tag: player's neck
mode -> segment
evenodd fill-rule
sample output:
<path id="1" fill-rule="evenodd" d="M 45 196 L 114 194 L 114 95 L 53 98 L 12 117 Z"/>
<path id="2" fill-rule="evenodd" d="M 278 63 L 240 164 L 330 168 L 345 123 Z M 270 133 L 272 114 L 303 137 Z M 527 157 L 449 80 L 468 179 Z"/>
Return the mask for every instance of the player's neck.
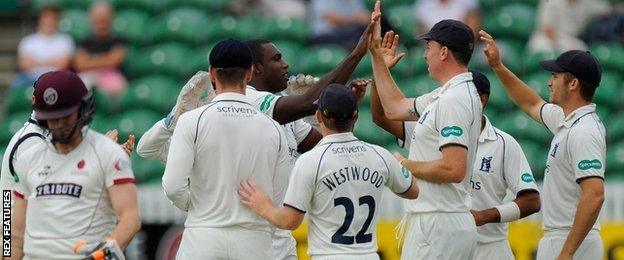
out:
<path id="1" fill-rule="evenodd" d="M 240 86 L 233 86 L 217 85 L 215 92 L 218 95 L 224 93 L 236 93 L 244 95 L 246 94 L 245 91 L 245 86 L 244 84 Z"/>
<path id="2" fill-rule="evenodd" d="M 70 141 L 65 143 L 57 142 L 54 143 L 54 146 L 57 151 L 58 152 L 62 154 L 67 154 L 69 153 L 78 147 L 84 138 L 83 137 L 81 133 L 79 133 L 77 137 L 74 138 Z"/>
<path id="3" fill-rule="evenodd" d="M 441 70 L 435 80 L 439 81 L 440 87 L 444 86 L 447 82 L 456 76 L 460 74 L 465 73 L 468 71 L 466 67 L 455 64 L 450 63 L 449 65 L 444 68 L 444 70 Z"/>
<path id="4" fill-rule="evenodd" d="M 563 110 L 565 118 L 566 117 L 579 108 L 590 104 L 591 102 L 586 101 L 583 99 L 579 97 L 574 98 L 570 97 L 570 98 L 561 104 L 556 104 L 559 105 Z"/>

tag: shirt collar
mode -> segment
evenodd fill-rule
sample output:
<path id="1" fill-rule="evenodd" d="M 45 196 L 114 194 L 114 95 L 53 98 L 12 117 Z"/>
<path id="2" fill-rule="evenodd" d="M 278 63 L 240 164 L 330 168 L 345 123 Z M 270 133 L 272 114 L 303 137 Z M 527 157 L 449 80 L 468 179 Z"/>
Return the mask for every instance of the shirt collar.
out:
<path id="1" fill-rule="evenodd" d="M 242 94 L 238 93 L 230 92 L 227 92 L 219 94 L 213 99 L 213 103 L 215 101 L 230 100 L 243 101 L 241 102 L 249 103 L 249 102 L 246 96 Z"/>
<path id="2" fill-rule="evenodd" d="M 352 132 L 347 132 L 345 133 L 340 133 L 328 135 L 322 138 L 320 142 L 319 141 L 319 145 L 336 142 L 346 142 L 351 141 L 358 140 L 353 134 Z"/>
<path id="3" fill-rule="evenodd" d="M 580 107 L 575 110 L 564 119 L 563 125 L 568 128 L 572 126 L 575 122 L 583 116 L 589 113 L 595 112 L 596 110 L 596 104 L 592 103 L 587 105 Z"/>
<path id="4" fill-rule="evenodd" d="M 444 93 L 445 91 L 454 87 L 464 82 L 470 81 L 474 78 L 472 78 L 472 73 L 468 72 L 467 72 L 456 75 L 452 78 L 441 87 L 440 93 Z"/>
<path id="5" fill-rule="evenodd" d="M 499 139 L 498 138 L 498 137 L 495 129 L 488 118 L 484 114 L 485 125 L 483 129 L 480 134 L 478 142 L 481 143 L 485 142 L 487 140 L 491 141 Z"/>

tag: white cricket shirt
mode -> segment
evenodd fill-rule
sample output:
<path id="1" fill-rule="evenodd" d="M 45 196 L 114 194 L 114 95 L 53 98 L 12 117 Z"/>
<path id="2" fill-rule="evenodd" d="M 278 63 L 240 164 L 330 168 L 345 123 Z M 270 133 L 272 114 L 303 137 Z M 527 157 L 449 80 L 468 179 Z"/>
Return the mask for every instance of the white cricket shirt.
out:
<path id="1" fill-rule="evenodd" d="M 254 230 L 271 231 L 269 223 L 254 213 L 240 202 L 236 190 L 241 180 L 250 179 L 269 194 L 274 194 L 275 181 L 288 178 L 289 160 L 288 149 L 282 129 L 279 124 L 257 110 L 244 95 L 236 93 L 223 93 L 216 96 L 211 103 L 183 114 L 178 121 L 171 140 L 163 182 L 163 187 L 168 197 L 176 207 L 188 212 L 185 227 L 221 227 L 240 226 Z"/>
<path id="2" fill-rule="evenodd" d="M 103 241 L 116 226 L 117 219 L 110 202 L 107 189 L 115 184 L 134 183 L 134 178 L 129 157 L 121 147 L 110 139 L 95 131 L 86 129 L 83 140 L 70 154 L 59 154 L 50 142 L 39 142 L 24 152 L 14 163 L 20 180 L 15 186 L 14 195 L 27 199 L 26 226 L 24 244 L 24 252 L 27 258 L 46 259 L 79 259 L 83 257 L 72 253 L 73 245 L 80 240 L 91 242 Z"/>
<path id="3" fill-rule="evenodd" d="M 468 212 L 471 206 L 470 195 L 471 186 L 470 182 L 480 131 L 482 108 L 477 91 L 472 81 L 472 74 L 468 72 L 455 76 L 442 86 L 434 100 L 424 109 L 414 128 L 410 142 L 409 159 L 414 161 L 427 162 L 442 159 L 441 149 L 449 145 L 456 145 L 466 147 L 468 152 L 466 172 L 464 179 L 459 183 L 445 183 L 441 184 L 424 181 L 419 181 L 420 195 L 418 199 L 405 202 L 405 210 L 410 213 L 435 212 Z"/>
<path id="4" fill-rule="evenodd" d="M 350 132 L 325 136 L 314 149 L 300 156 L 294 167 L 284 204 L 299 211 L 309 213 L 308 253 L 313 256 L 327 254 L 358 254 L 375 253 L 377 249 L 376 235 L 375 231 L 379 206 L 384 185 L 396 193 L 404 193 L 410 188 L 412 177 L 407 170 L 403 170 L 394 157 L 385 149 L 359 140 Z"/>
<path id="5" fill-rule="evenodd" d="M 579 180 L 590 177 L 596 177 L 604 179 L 606 148 L 605 133 L 604 125 L 595 112 L 596 104 L 590 104 L 577 109 L 565 118 L 562 108 L 556 105 L 547 103 L 542 106 L 540 113 L 544 124 L 554 135 L 547 159 L 542 196 L 543 227 L 546 231 L 553 230 L 569 230 L 572 226 L 581 192 Z M 592 229 L 597 231 L 601 228 L 597 220 Z"/>

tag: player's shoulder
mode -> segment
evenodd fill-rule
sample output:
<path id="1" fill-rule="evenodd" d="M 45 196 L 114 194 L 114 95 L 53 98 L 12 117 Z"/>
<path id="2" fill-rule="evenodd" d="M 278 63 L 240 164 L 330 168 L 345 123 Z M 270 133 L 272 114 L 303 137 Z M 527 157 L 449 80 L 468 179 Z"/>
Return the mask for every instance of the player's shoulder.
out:
<path id="1" fill-rule="evenodd" d="M 495 132 L 497 136 L 506 147 L 514 147 L 520 149 L 521 149 L 521 147 L 519 143 L 513 136 L 502 130 L 493 126 Z"/>
<path id="2" fill-rule="evenodd" d="M 83 140 L 93 147 L 95 149 L 103 152 L 100 154 L 104 154 L 108 155 L 116 153 L 121 153 L 119 152 L 125 153 L 121 146 L 111 139 L 105 135 L 94 130 L 90 129 L 86 133 L 85 137 Z"/>

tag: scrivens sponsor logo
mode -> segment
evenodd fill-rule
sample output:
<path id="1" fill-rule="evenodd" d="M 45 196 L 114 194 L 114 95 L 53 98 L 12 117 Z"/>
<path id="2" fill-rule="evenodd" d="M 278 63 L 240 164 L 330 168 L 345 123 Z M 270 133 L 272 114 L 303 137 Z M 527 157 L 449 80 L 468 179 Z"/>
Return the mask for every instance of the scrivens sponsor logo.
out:
<path id="1" fill-rule="evenodd" d="M 77 184 L 69 183 L 48 183 L 40 185 L 36 188 L 36 197 L 53 196 L 68 196 L 78 198 L 80 197 L 82 190 L 82 186 Z"/>
<path id="2" fill-rule="evenodd" d="M 255 109 L 244 107 L 239 107 L 231 105 L 229 106 L 218 106 L 217 108 L 217 112 L 224 113 L 246 114 L 253 114 L 253 115 L 257 114 L 257 111 Z"/>

